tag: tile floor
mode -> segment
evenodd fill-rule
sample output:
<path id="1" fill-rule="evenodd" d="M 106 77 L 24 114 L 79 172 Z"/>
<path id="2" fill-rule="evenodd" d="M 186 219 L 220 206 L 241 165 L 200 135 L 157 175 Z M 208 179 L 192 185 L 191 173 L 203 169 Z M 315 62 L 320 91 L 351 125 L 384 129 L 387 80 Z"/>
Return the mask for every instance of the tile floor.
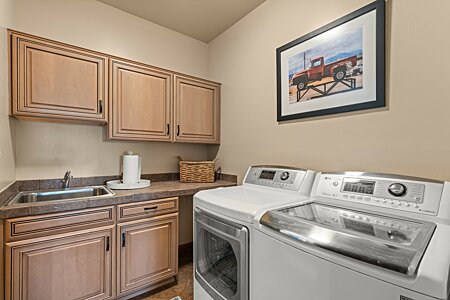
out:
<path id="1" fill-rule="evenodd" d="M 192 247 L 186 250 L 180 251 L 179 256 L 179 268 L 178 281 L 174 284 L 167 286 L 159 288 L 155 290 L 130 299 L 131 300 L 169 300 L 174 298 L 178 296 L 183 300 L 193 300 L 193 268 L 192 257 L 193 259 Z"/>

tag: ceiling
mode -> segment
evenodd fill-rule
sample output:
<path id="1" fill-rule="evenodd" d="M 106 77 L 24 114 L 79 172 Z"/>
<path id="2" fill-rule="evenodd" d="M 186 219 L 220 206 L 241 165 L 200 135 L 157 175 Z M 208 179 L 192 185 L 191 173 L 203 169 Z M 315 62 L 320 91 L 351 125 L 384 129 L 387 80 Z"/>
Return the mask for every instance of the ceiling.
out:
<path id="1" fill-rule="evenodd" d="M 99 1 L 162 26 L 173 30 L 204 42 L 208 43 L 261 4 L 266 0 L 126 0 L 97 0 Z"/>

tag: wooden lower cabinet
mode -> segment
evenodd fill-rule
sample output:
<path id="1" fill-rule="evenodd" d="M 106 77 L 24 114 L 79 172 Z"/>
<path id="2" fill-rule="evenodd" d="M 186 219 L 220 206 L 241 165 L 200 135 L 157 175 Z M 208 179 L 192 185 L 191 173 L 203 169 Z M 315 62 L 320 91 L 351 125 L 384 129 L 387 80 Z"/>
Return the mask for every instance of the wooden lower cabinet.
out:
<path id="1" fill-rule="evenodd" d="M 13 242 L 5 244 L 6 270 L 5 274 L 6 284 L 6 299 L 17 300 L 40 300 L 107 299 L 113 297 L 113 248 L 114 226 L 106 226 L 95 229 L 80 231 L 53 236 Z"/>
<path id="2" fill-rule="evenodd" d="M 175 197 L 120 205 L 117 208 L 112 206 L 29 217 L 23 217 L 6 220 L 0 224 L 0 250 L 4 252 L 4 295 L 6 300 L 77 300 L 126 299 L 173 281 L 178 272 L 178 199 Z M 125 210 L 124 219 L 116 219 L 116 209 Z M 2 287 L 0 283 L 0 300 L 2 296 Z M 7 228 L 3 235 L 3 227 Z M 65 231 L 60 231 L 63 226 Z"/>
<path id="3" fill-rule="evenodd" d="M 117 249 L 118 259 L 117 263 L 118 291 L 118 296 L 137 290 L 149 287 L 165 279 L 175 276 L 178 271 L 178 213 L 174 213 L 161 216 L 137 220 L 119 224 L 117 230 L 118 237 Z"/>

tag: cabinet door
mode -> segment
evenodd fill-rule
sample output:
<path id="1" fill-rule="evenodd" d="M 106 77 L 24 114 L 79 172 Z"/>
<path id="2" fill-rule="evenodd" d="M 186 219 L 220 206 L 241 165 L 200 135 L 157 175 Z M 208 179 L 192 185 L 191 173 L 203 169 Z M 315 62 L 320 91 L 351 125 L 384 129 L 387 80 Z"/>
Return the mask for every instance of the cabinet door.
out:
<path id="1" fill-rule="evenodd" d="M 118 245 L 118 281 L 119 293 L 124 293 L 136 288 L 145 288 L 177 274 L 178 270 L 178 213 L 168 215 L 135 221 L 125 223 L 118 225 L 119 242 Z"/>
<path id="2" fill-rule="evenodd" d="M 15 117 L 47 118 L 59 120 L 72 120 L 105 123 L 107 115 L 107 57 L 93 52 L 28 35 L 10 32 L 11 36 L 12 112 Z"/>
<path id="3" fill-rule="evenodd" d="M 220 142 L 220 84 L 178 75 L 175 78 L 175 122 L 176 128 L 174 128 L 175 134 L 174 141 L 186 142 L 209 143 L 215 144 Z"/>
<path id="4" fill-rule="evenodd" d="M 6 300 L 43 300 L 106 299 L 113 296 L 112 290 L 112 240 L 114 227 L 110 226 L 94 230 L 87 230 L 64 235 L 7 243 L 5 248 L 6 258 Z"/>
<path id="5" fill-rule="evenodd" d="M 171 122 L 171 99 L 172 95 L 171 91 L 172 77 L 171 73 L 144 65 L 111 59 L 110 63 L 111 75 L 110 73 L 111 114 L 109 128 L 109 138 L 123 140 L 167 141 L 171 140 L 170 126 Z"/>

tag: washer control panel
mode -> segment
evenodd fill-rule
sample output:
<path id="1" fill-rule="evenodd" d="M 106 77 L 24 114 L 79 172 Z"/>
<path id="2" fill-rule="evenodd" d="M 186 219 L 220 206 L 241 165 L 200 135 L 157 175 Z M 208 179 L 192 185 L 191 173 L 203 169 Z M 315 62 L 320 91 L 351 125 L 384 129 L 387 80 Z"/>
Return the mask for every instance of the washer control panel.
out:
<path id="1" fill-rule="evenodd" d="M 252 166 L 248 171 L 244 180 L 244 183 L 249 184 L 253 184 L 263 186 L 283 189 L 287 190 L 298 191 L 307 171 L 299 169 L 292 169 L 280 167 L 262 166 Z"/>
<path id="2" fill-rule="evenodd" d="M 380 174 L 352 173 L 322 173 L 318 175 L 318 181 L 315 194 L 317 196 L 382 207 L 430 215 L 437 215 L 438 211 L 443 187 L 443 183 L 439 181 L 414 179 L 400 176 Z"/>

